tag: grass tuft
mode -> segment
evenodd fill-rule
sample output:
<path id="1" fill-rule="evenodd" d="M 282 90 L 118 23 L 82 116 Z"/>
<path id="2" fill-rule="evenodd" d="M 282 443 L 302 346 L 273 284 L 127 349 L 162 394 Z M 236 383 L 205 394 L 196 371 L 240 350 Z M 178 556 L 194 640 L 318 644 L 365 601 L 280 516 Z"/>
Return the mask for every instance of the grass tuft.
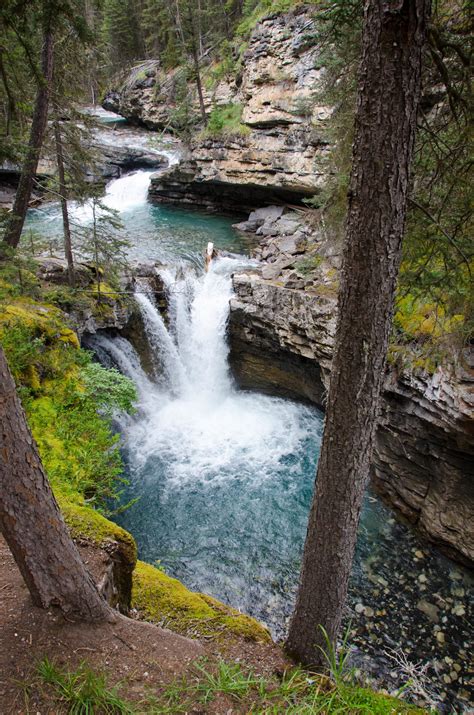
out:
<path id="1" fill-rule="evenodd" d="M 68 715 L 93 715 L 97 713 L 103 713 L 107 715 L 131 715 L 133 711 L 130 706 L 118 695 L 117 687 L 108 688 L 105 674 L 95 673 L 85 663 L 81 663 L 76 671 L 68 671 L 57 666 L 45 657 L 38 665 L 37 673 L 43 684 L 50 686 L 56 700 L 66 706 Z"/>

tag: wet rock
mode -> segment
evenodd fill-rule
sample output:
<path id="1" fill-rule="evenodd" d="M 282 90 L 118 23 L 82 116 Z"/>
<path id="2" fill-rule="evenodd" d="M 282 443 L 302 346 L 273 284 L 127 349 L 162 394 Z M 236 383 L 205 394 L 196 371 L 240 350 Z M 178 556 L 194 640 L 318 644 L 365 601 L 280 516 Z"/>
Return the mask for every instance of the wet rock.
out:
<path id="1" fill-rule="evenodd" d="M 417 607 L 421 612 L 425 613 L 432 622 L 438 623 L 439 619 L 439 609 L 436 605 L 424 600 L 418 601 Z"/>

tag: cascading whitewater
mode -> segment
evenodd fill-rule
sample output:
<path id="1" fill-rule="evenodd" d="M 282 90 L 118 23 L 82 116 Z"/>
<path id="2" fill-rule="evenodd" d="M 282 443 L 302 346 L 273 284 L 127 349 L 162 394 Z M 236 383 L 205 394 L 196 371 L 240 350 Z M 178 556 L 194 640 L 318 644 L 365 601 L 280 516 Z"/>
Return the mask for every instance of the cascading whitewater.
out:
<path id="1" fill-rule="evenodd" d="M 213 262 L 209 273 L 201 274 L 179 266 L 177 270 L 163 272 L 162 277 L 167 288 L 169 308 L 168 315 L 169 325 L 165 323 L 147 287 L 142 283 L 138 285 L 135 296 L 142 318 L 146 335 L 154 357 L 156 371 L 153 388 L 155 407 L 150 409 L 150 394 L 147 398 L 147 419 L 137 419 L 127 430 L 128 451 L 134 455 L 135 463 L 142 465 L 149 459 L 158 458 L 164 470 L 162 477 L 168 482 L 176 485 L 192 480 L 212 481 L 228 478 L 235 470 L 253 480 L 267 477 L 280 467 L 280 460 L 296 450 L 301 440 L 306 439 L 313 412 L 295 403 L 236 390 L 229 372 L 226 330 L 231 292 L 231 275 L 246 259 L 221 258 Z M 110 339 L 118 351 L 124 348 L 114 339 Z M 116 364 L 121 365 L 109 348 L 109 354 Z"/>
<path id="2" fill-rule="evenodd" d="M 135 293 L 135 298 L 140 309 L 145 330 L 153 355 L 156 368 L 161 371 L 165 381 L 164 385 L 174 394 L 179 394 L 182 390 L 186 380 L 185 373 L 177 347 L 166 327 L 162 317 L 157 309 L 151 292 L 139 288 Z M 159 373 L 155 376 L 159 379 Z"/>
<path id="3" fill-rule="evenodd" d="M 182 265 L 159 272 L 168 292 L 165 321 L 159 312 L 146 283 L 137 286 L 137 297 L 150 347 L 156 361 L 156 376 L 146 376 L 134 349 L 124 338 L 97 336 L 95 348 L 134 380 L 139 390 L 139 413 L 121 423 L 124 453 L 130 484 L 123 500 L 139 499 L 116 519 L 136 537 L 141 558 L 153 564 L 159 558 L 168 573 L 184 581 L 188 587 L 213 595 L 267 623 L 276 637 L 282 637 L 292 608 L 313 485 L 323 419 L 317 410 L 290 401 L 238 391 L 228 370 L 226 329 L 231 293 L 231 274 L 240 268 L 237 260 L 218 259 L 206 276 Z M 424 625 L 416 621 L 419 599 L 425 597 L 413 571 L 413 555 L 420 547 L 410 532 L 396 522 L 382 504 L 370 496 L 364 506 L 349 599 L 350 605 L 367 604 L 375 611 L 386 609 L 387 597 L 392 605 L 383 620 L 383 638 L 393 638 L 378 645 L 363 637 L 364 647 L 376 654 L 387 643 L 406 642 L 407 624 L 398 614 L 407 613 L 411 652 L 423 660 L 432 657 Z M 422 563 L 432 590 L 451 599 L 449 566 L 428 555 Z M 442 627 L 452 645 L 451 658 L 467 634 L 459 628 L 459 620 L 447 611 Z M 380 583 L 384 583 L 383 594 L 375 596 Z"/>

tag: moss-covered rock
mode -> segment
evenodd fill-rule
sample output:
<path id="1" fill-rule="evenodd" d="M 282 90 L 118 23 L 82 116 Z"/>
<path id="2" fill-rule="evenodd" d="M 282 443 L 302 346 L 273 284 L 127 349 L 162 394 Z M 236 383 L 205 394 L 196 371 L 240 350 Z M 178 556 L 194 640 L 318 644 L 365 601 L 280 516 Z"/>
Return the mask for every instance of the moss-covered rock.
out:
<path id="1" fill-rule="evenodd" d="M 107 550 L 108 546 L 118 547 L 125 561 L 133 568 L 137 559 L 137 550 L 135 541 L 129 533 L 88 506 L 83 506 L 66 501 L 60 497 L 58 501 L 65 520 L 74 539 L 79 540 L 86 540 Z"/>
<path id="2" fill-rule="evenodd" d="M 108 577 L 110 585 L 110 602 L 113 607 L 117 606 L 122 613 L 128 614 L 131 605 L 132 583 L 132 573 L 136 563 L 137 552 L 135 540 L 129 533 L 106 518 L 89 506 L 83 506 L 68 501 L 60 496 L 58 501 L 63 515 L 73 538 L 80 544 L 92 545 L 106 552 L 110 558 L 111 567 Z"/>
<path id="3" fill-rule="evenodd" d="M 271 638 L 267 630 L 255 620 L 225 605 L 206 595 L 190 591 L 179 581 L 167 575 L 151 565 L 138 561 L 133 576 L 132 607 L 136 608 L 142 618 L 159 624 L 189 637 L 211 636 L 217 638 L 227 637 L 230 635 L 260 642 L 270 642 Z"/>

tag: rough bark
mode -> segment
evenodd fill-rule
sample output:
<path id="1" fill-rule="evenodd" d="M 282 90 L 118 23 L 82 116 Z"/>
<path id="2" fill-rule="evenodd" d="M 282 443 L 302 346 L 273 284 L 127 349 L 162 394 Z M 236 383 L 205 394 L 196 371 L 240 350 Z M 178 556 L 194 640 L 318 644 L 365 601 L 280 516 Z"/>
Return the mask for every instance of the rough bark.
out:
<path id="1" fill-rule="evenodd" d="M 8 78 L 3 61 L 2 53 L 4 52 L 4 48 L 0 46 L 0 73 L 7 98 L 7 108 L 6 125 L 5 132 L 8 137 L 10 133 L 10 128 L 11 120 L 15 117 L 16 113 L 16 105 L 13 93 L 11 90 L 9 83 Z"/>
<path id="2" fill-rule="evenodd" d="M 191 12 L 191 7 L 188 5 L 188 19 L 190 31 L 190 47 L 193 60 L 194 72 L 195 78 L 199 101 L 201 117 L 204 125 L 207 126 L 207 118 L 203 94 L 200 70 L 199 54 L 198 47 L 198 40 L 196 33 L 195 21 Z M 198 19 L 200 16 L 198 13 Z"/>
<path id="3" fill-rule="evenodd" d="M 67 199 L 68 197 L 65 176 L 62 139 L 59 122 L 57 118 L 54 119 L 54 130 L 59 183 L 59 190 L 63 224 L 64 248 L 68 269 L 68 281 L 70 286 L 74 288 L 75 282 L 74 263 L 73 258 L 70 226 L 69 219 Z"/>
<path id="4" fill-rule="evenodd" d="M 361 505 L 369 474 L 400 257 L 420 89 L 421 59 L 430 4 L 428 0 L 366 0 L 362 52 L 359 76 L 353 157 L 339 304 L 339 314 L 323 440 L 305 546 L 298 594 L 287 643 L 288 650 L 306 665 L 322 666 L 324 661 L 320 648 L 326 646 L 320 627 L 324 627 L 333 645 L 340 628 L 355 548 Z"/>
<path id="5" fill-rule="evenodd" d="M 100 596 L 95 584 L 83 563 L 61 515 L 42 466 L 36 445 L 28 427 L 3 351 L 0 346 L 0 528 L 10 548 L 30 592 L 34 604 L 41 607 L 57 606 L 68 617 L 77 620 L 98 621 L 114 619 L 114 612 Z"/>
<path id="6" fill-rule="evenodd" d="M 31 195 L 36 172 L 47 123 L 48 108 L 53 69 L 53 33 L 49 25 L 44 32 L 41 59 L 41 66 L 42 76 L 37 92 L 27 152 L 16 193 L 11 217 L 5 233 L 4 242 L 12 248 L 16 248 L 19 243 Z"/>

